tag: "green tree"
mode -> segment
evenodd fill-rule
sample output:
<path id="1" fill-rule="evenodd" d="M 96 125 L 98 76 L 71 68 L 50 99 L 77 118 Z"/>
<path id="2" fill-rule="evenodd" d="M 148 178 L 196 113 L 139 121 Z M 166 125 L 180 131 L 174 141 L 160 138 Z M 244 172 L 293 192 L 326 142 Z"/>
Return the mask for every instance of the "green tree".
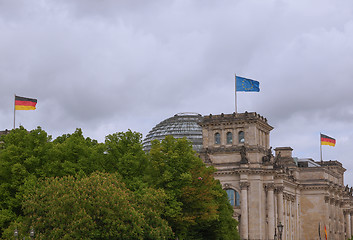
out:
<path id="1" fill-rule="evenodd" d="M 80 172 L 85 174 L 89 174 L 96 171 L 104 171 L 104 165 L 103 161 L 104 157 L 104 144 L 99 143 L 95 140 L 90 139 L 83 136 L 82 130 L 78 128 L 73 134 L 65 134 L 56 138 L 52 144 L 53 146 L 47 154 L 47 158 L 51 160 L 45 162 L 44 168 L 46 172 L 45 171 L 45 176 L 49 177 L 73 175 Z"/>
<path id="2" fill-rule="evenodd" d="M 118 172 L 123 178 L 124 182 L 130 189 L 135 190 L 141 187 L 146 185 L 144 180 L 145 174 L 145 170 L 147 166 L 147 160 L 145 152 L 143 151 L 141 139 L 142 135 L 139 133 L 129 130 L 126 132 L 122 132 L 116 133 L 106 136 L 105 141 L 105 146 L 104 171 L 113 173 L 114 172 Z"/>
<path id="3" fill-rule="evenodd" d="M 1 136 L 0 161 L 0 226 L 1 230 L 5 229 L 13 219 L 22 215 L 23 190 L 22 186 L 27 179 L 42 179 L 46 177 L 73 175 L 80 173 L 84 175 L 103 169 L 104 144 L 100 144 L 96 141 L 83 137 L 81 129 L 77 129 L 73 134 L 66 134 L 52 141 L 50 136 L 39 127 L 31 131 L 28 131 L 22 127 L 12 130 L 9 134 Z"/>
<path id="4" fill-rule="evenodd" d="M 6 237 L 10 238 L 13 234 L 14 227 L 17 227 L 20 233 L 27 233 L 32 226 L 36 232 L 36 239 L 169 239 L 172 235 L 172 231 L 167 222 L 160 217 L 164 206 L 165 195 L 163 191 L 151 189 L 147 189 L 143 192 L 141 191 L 137 194 L 127 189 L 121 178 L 118 174 L 100 173 L 94 173 L 88 177 L 77 177 L 70 176 L 59 178 L 47 178 L 46 180 L 35 183 L 28 183 L 25 193 L 25 198 L 23 205 L 25 215 L 22 221 L 13 224 L 6 232 Z"/>
<path id="5" fill-rule="evenodd" d="M 1 136 L 0 163 L 0 204 L 1 208 L 0 215 L 0 228 L 3 229 L 17 216 L 22 214 L 21 204 L 22 196 L 20 189 L 28 177 L 33 176 L 39 177 L 45 175 L 43 166 L 47 160 L 47 153 L 50 149 L 50 143 L 51 137 L 39 127 L 34 130 L 29 132 L 22 127 L 11 131 L 10 134 Z"/>
<path id="6" fill-rule="evenodd" d="M 19 222 L 22 227 L 33 222 L 39 223 L 35 226 L 41 228 L 40 222 L 35 216 L 37 210 L 43 207 L 38 205 L 36 210 L 31 210 L 28 198 L 31 192 L 39 193 L 40 189 L 48 193 L 49 189 L 55 189 L 55 184 L 64 185 L 59 180 L 45 179 L 49 177 L 58 177 L 65 180 L 65 188 L 69 189 L 75 185 L 80 184 L 77 180 L 88 179 L 92 173 L 96 171 L 119 175 L 120 188 L 110 190 L 127 192 L 133 209 L 137 211 L 136 216 L 143 216 L 144 222 L 136 222 L 143 225 L 143 235 L 137 227 L 128 231 L 136 231 L 137 236 L 149 239 L 170 234 L 156 216 L 160 213 L 172 228 L 176 236 L 180 239 L 233 239 L 236 235 L 236 223 L 232 217 L 232 211 L 226 195 L 218 181 L 213 178 L 214 168 L 205 166 L 192 149 L 191 144 L 185 139 L 176 139 L 168 137 L 160 143 L 155 141 L 149 154 L 142 151 L 141 134 L 130 131 L 111 134 L 106 137 L 105 143 L 99 143 L 95 140 L 84 137 L 81 129 L 77 129 L 73 134 L 64 134 L 53 141 L 40 127 L 30 132 L 21 127 L 0 139 L 2 142 L 0 150 L 0 222 L 1 232 L 9 226 L 10 222 Z M 69 213 L 59 221 L 67 222 L 80 221 L 75 218 L 70 219 Z M 66 225 L 56 226 L 58 232 L 68 229 Z M 87 209 L 83 208 L 76 216 L 85 216 Z M 85 220 L 83 226 L 93 226 L 91 222 Z M 55 217 L 46 213 L 42 218 Z M 8 236 L 13 230 L 13 225 L 8 230 Z M 65 190 L 57 188 L 65 196 Z M 56 183 L 51 186 L 47 181 Z M 44 195 L 43 200 L 50 201 Z M 93 232 L 98 231 L 94 225 Z M 158 226 L 162 226 L 162 233 Z M 72 178 L 64 176 L 77 176 Z M 60 200 L 65 203 L 65 198 Z M 86 192 L 87 197 L 91 194 Z M 111 205 L 107 204 L 106 209 Z"/>
<path id="7" fill-rule="evenodd" d="M 191 143 L 184 139 L 176 139 L 168 135 L 162 142 L 154 141 L 149 154 L 149 160 L 147 176 L 148 182 L 154 187 L 164 189 L 168 197 L 166 206 L 164 216 L 168 221 L 174 232 L 179 239 L 236 239 L 237 233 L 236 227 L 237 223 L 232 217 L 232 209 L 229 203 L 225 192 L 221 187 L 220 183 L 214 179 L 213 174 L 215 170 L 213 167 L 207 167 L 192 149 Z"/>

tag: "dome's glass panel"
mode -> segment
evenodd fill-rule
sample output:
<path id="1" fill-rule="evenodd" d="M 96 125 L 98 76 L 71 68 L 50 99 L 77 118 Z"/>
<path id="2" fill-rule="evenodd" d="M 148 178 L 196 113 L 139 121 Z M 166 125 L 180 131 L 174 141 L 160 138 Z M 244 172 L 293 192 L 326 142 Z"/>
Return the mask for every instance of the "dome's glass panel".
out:
<path id="1" fill-rule="evenodd" d="M 192 142 L 193 148 L 196 151 L 200 151 L 202 147 L 202 127 L 198 124 L 202 119 L 202 115 L 195 113 L 179 113 L 170 118 L 166 119 L 158 124 L 148 133 L 143 142 L 143 146 L 145 151 L 149 151 L 151 147 L 151 141 L 157 139 L 161 141 L 167 136 L 171 135 L 175 138 L 181 138 L 185 137 Z"/>

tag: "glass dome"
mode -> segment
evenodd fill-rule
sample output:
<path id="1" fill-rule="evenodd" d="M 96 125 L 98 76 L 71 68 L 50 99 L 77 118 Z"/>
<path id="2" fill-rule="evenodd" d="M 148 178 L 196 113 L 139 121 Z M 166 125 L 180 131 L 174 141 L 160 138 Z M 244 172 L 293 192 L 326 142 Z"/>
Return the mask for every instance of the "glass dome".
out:
<path id="1" fill-rule="evenodd" d="M 175 138 L 181 138 L 185 137 L 192 142 L 193 149 L 198 152 L 202 149 L 202 127 L 198 124 L 202 119 L 202 115 L 197 113 L 179 113 L 163 121 L 158 124 L 148 133 L 143 141 L 143 146 L 145 151 L 149 151 L 151 148 L 151 141 L 156 139 L 160 141 L 164 139 L 166 136 L 171 135 Z"/>

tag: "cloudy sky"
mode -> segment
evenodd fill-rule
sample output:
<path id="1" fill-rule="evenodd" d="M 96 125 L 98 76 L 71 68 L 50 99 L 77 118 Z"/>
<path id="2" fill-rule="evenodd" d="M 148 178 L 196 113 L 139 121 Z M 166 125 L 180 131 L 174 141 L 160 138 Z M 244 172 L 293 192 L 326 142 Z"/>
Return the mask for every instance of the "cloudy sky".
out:
<path id="1" fill-rule="evenodd" d="M 11 129 L 13 125 L 14 94 L 38 99 L 37 111 L 16 111 L 16 126 L 22 124 L 27 130 L 40 126 L 54 137 L 82 128 L 84 135 L 103 142 L 106 135 L 129 129 L 140 132 L 145 136 L 151 128 L 161 121 L 180 112 L 196 112 L 204 115 L 234 112 L 234 74 L 260 81 L 260 93 L 238 93 L 238 112 L 255 111 L 266 117 L 274 129 L 271 135 L 271 146 L 276 147 L 289 146 L 294 149 L 293 155 L 301 158 L 310 157 L 320 161 L 319 133 L 321 132 L 337 139 L 336 147 L 323 146 L 323 158 L 341 161 L 347 170 L 345 184 L 353 185 L 353 45 L 353 1 L 349 0 L 217 0 L 150 0 L 0 0 L 0 129 Z"/>

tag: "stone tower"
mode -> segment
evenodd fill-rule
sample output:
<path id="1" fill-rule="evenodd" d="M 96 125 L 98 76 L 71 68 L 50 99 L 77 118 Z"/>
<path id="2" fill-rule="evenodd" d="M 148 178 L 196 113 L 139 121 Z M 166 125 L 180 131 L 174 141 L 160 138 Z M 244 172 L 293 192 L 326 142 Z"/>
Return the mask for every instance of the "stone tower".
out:
<path id="1" fill-rule="evenodd" d="M 261 239 L 268 240 L 279 239 L 278 226 L 284 226 L 281 235 L 283 240 L 305 240 L 318 239 L 318 226 L 321 226 L 321 236 L 325 237 L 323 229 L 327 229 L 328 239 L 343 240 L 352 236 L 353 222 L 353 188 L 344 187 L 343 176 L 345 170 L 338 161 L 330 161 L 316 162 L 311 158 L 301 159 L 292 157 L 292 147 L 278 147 L 274 149 L 275 157 L 270 146 L 270 131 L 274 128 L 267 123 L 267 119 L 254 112 L 239 113 L 204 116 L 200 124 L 202 128 L 203 147 L 199 154 L 205 163 L 214 166 L 217 170 L 215 177 L 220 180 L 223 187 L 227 192 L 231 204 L 234 210 L 234 217 L 238 219 L 241 238 L 245 240 L 257 240 Z"/>
<path id="2" fill-rule="evenodd" d="M 267 119 L 254 112 L 248 113 L 248 112 L 243 113 L 223 114 L 215 116 L 211 115 L 205 117 L 201 123 L 203 138 L 203 150 L 201 154 L 205 162 L 212 165 L 217 168 L 216 177 L 220 179 L 229 195 L 234 194 L 232 197 L 236 199 L 234 213 L 235 217 L 240 221 L 240 233 L 243 239 L 267 239 L 267 235 L 274 236 L 274 203 L 267 207 L 266 200 L 267 188 L 273 203 L 274 180 L 273 175 L 269 172 L 273 168 L 273 164 L 274 159 L 270 147 L 270 131 L 274 128 L 267 123 Z M 271 219 L 268 225 L 269 218 L 268 213 L 270 210 Z M 265 189 L 263 184 L 267 184 Z M 270 223 L 271 230 L 268 228 Z"/>
<path id="3" fill-rule="evenodd" d="M 209 153 L 212 152 L 212 159 L 210 159 L 213 164 L 222 164 L 226 163 L 233 164 L 248 163 L 252 165 L 257 165 L 262 163 L 262 158 L 268 151 L 270 143 L 270 131 L 274 128 L 267 123 L 267 119 L 255 113 L 250 113 L 246 112 L 244 113 L 223 114 L 214 116 L 213 115 L 205 116 L 200 124 L 202 128 L 203 142 L 203 147 L 205 151 Z"/>

